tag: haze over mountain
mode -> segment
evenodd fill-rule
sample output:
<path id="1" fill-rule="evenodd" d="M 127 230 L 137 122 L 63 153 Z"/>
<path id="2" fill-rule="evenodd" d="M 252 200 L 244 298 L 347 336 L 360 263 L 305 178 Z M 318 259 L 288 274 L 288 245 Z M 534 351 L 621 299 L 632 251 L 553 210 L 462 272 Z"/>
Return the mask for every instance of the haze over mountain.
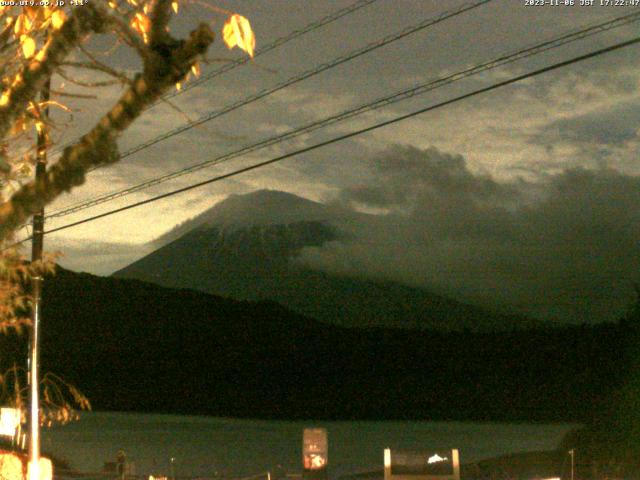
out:
<path id="1" fill-rule="evenodd" d="M 332 273 L 308 265 L 303 260 L 306 254 L 331 243 L 347 243 L 356 238 L 362 238 L 381 218 L 337 206 L 322 204 L 279 191 L 261 190 L 247 195 L 234 195 L 193 219 L 180 225 L 154 242 L 157 250 L 115 273 L 116 277 L 144 280 L 174 288 L 189 288 L 242 300 L 273 300 L 299 313 L 326 322 L 348 326 L 388 326 L 418 328 L 461 329 L 505 329 L 527 326 L 531 321 L 519 316 L 501 314 L 463 303 L 435 294 L 425 289 L 405 285 L 387 279 Z"/>

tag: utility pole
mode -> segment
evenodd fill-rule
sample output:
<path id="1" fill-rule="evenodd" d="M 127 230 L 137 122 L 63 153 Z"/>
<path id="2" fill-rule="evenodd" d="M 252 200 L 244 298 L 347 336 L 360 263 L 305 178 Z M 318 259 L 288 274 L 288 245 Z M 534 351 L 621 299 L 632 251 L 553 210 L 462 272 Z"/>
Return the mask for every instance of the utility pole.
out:
<path id="1" fill-rule="evenodd" d="M 40 425 L 39 418 L 40 414 L 39 397 L 39 361 L 40 325 L 43 277 L 41 272 L 32 277 L 32 293 L 33 297 L 32 326 L 30 330 L 29 349 L 29 401 L 30 409 L 29 422 L 30 432 L 28 453 L 29 457 L 28 480 L 39 480 L 40 476 L 39 466 L 40 458 Z M 40 126 L 37 130 L 37 159 L 35 175 L 36 183 L 45 182 L 47 159 L 48 128 L 47 124 L 49 109 L 47 104 L 50 97 L 50 76 L 46 82 L 40 94 L 40 103 L 43 107 L 40 111 L 40 118 L 38 119 Z M 32 248 L 31 263 L 41 261 L 43 253 L 44 211 L 44 205 L 33 217 Z"/>

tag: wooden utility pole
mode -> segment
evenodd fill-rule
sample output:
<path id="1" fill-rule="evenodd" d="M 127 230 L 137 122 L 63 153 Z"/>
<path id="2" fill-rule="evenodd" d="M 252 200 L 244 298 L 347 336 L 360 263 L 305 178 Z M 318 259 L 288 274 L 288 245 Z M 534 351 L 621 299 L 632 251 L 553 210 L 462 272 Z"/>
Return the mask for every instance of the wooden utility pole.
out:
<path id="1" fill-rule="evenodd" d="M 39 380 L 39 361 L 40 325 L 43 277 L 41 272 L 32 277 L 32 293 L 33 297 L 32 326 L 30 330 L 29 349 L 29 404 L 30 408 L 29 421 L 29 446 L 28 450 L 29 458 L 29 480 L 39 480 L 40 476 L 39 468 L 40 456 L 40 429 Z M 49 111 L 48 104 L 50 96 L 50 77 L 42 90 L 40 96 L 40 110 L 39 127 L 37 131 L 37 161 L 35 175 L 36 183 L 45 181 L 45 177 L 47 161 L 48 127 L 47 123 Z M 44 220 L 44 206 L 33 218 L 32 247 L 31 263 L 41 261 L 43 254 Z"/>

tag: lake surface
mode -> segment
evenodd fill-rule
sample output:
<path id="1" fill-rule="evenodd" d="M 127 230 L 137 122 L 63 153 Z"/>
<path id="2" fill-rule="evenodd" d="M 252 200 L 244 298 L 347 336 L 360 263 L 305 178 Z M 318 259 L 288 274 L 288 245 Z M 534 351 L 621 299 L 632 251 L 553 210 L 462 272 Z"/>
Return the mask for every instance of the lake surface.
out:
<path id="1" fill-rule="evenodd" d="M 221 476 L 242 477 L 273 470 L 280 464 L 286 472 L 299 472 L 301 468 L 302 430 L 308 427 L 322 427 L 328 430 L 330 472 L 332 477 L 382 468 L 384 447 L 407 449 L 459 448 L 461 463 L 512 452 L 553 449 L 574 425 L 516 424 L 496 423 L 388 421 L 372 422 L 255 421 L 207 417 L 93 412 L 81 415 L 80 421 L 42 431 L 42 450 L 68 460 L 73 468 L 85 472 L 100 472 L 105 461 L 114 461 L 118 449 L 124 449 L 128 460 L 135 462 L 136 474 L 171 475 L 170 458 L 174 458 L 175 476 Z"/>

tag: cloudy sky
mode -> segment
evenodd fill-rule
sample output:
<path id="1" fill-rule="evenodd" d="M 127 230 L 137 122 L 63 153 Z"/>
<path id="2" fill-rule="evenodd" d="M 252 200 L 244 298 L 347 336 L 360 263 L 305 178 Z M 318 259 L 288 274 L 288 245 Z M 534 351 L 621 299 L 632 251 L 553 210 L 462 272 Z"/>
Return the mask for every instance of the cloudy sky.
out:
<path id="1" fill-rule="evenodd" d="M 330 269 L 356 270 L 438 289 L 460 297 L 498 306 L 511 306 L 544 317 L 608 319 L 620 313 L 631 300 L 633 281 L 640 282 L 638 247 L 640 231 L 640 47 L 634 46 L 538 76 L 276 164 L 143 207 L 51 235 L 45 245 L 64 251 L 63 265 L 99 274 L 111 273 L 146 252 L 144 245 L 176 225 L 206 210 L 231 193 L 245 193 L 261 188 L 284 190 L 307 198 L 385 215 L 389 226 L 370 232 L 366 244 L 334 245 L 307 254 L 307 260 Z M 524 0 L 496 0 L 409 36 L 124 159 L 119 164 L 91 173 L 86 184 L 49 206 L 51 211 L 188 166 L 423 82 L 437 78 L 597 22 L 639 11 L 640 7 L 526 6 Z M 122 152 L 184 123 L 185 115 L 194 119 L 288 79 L 314 67 L 467 2 L 418 0 L 380 0 L 172 99 L 179 111 L 164 103 L 149 110 L 119 141 Z M 49 223 L 52 228 L 285 153 L 400 115 L 541 67 L 637 36 L 640 21 L 455 83 L 295 139 Z M 244 14 L 253 24 L 259 47 L 353 2 L 349 1 L 299 0 L 215 0 L 211 6 Z M 59 113 L 58 119 L 68 123 L 55 134 L 60 145 L 73 139 L 118 97 L 116 89 L 103 89 L 96 100 L 75 104 L 73 118 Z M 204 19 L 219 31 L 226 16 L 195 2 L 183 5 L 172 31 L 184 33 Z M 115 66 L 133 71 L 138 63 L 126 48 L 110 49 L 111 39 L 96 39 L 90 47 Z M 206 73 L 243 54 L 227 50 L 218 39 L 210 50 Z"/>

